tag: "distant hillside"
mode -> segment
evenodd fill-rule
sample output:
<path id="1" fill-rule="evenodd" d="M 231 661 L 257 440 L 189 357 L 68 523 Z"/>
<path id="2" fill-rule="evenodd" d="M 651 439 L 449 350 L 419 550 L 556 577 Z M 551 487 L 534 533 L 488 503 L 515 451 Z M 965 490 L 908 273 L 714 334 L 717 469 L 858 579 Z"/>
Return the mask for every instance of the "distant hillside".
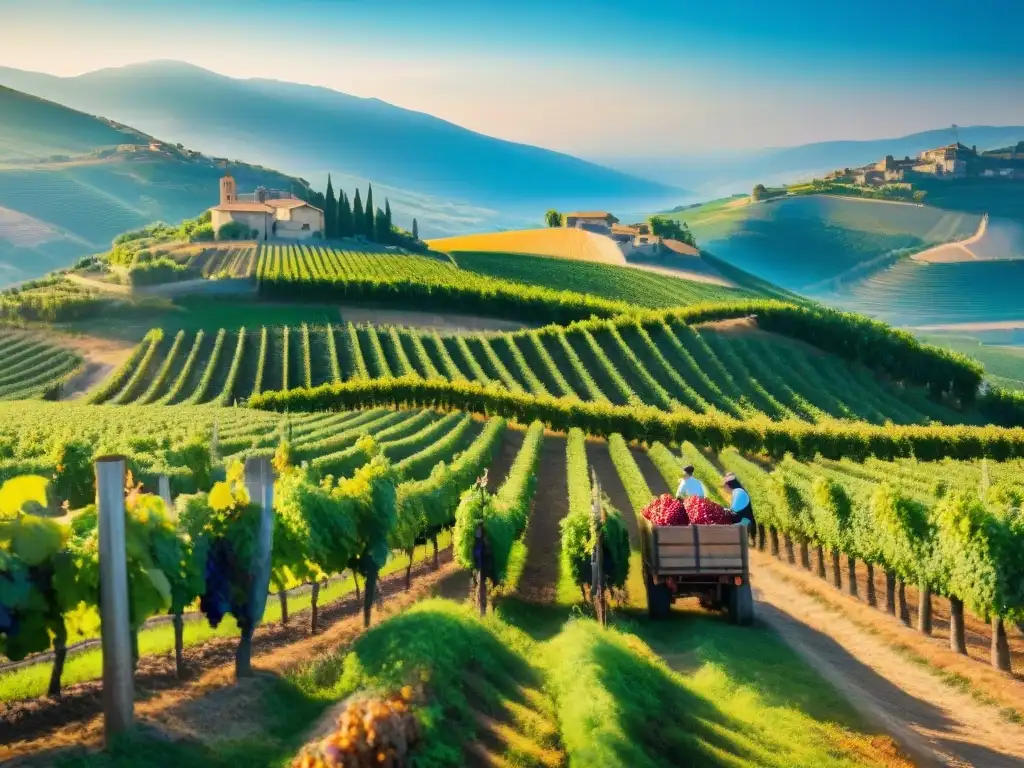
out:
<path id="1" fill-rule="evenodd" d="M 950 212 L 927 207 L 816 195 L 749 204 L 743 198 L 718 201 L 670 215 L 688 223 L 700 246 L 722 260 L 784 288 L 812 296 L 834 292 L 837 283 L 857 280 L 903 255 L 926 246 L 967 238 L 976 232 L 982 217 L 971 214 Z"/>
<path id="2" fill-rule="evenodd" d="M 173 222 L 196 215 L 218 200 L 218 181 L 224 170 L 214 159 L 168 146 L 156 152 L 149 150 L 151 136 L 7 89 L 0 89 L 0 198 L 0 286 L 24 280 L 67 265 L 82 256 L 108 248 L 113 237 L 122 232 L 158 220 Z M 233 163 L 231 169 L 243 191 L 261 185 L 271 188 L 300 189 L 303 181 L 255 166 Z M 134 148 L 117 151 L 123 143 Z"/>
<path id="3" fill-rule="evenodd" d="M 84 154 L 98 147 L 149 142 L 148 138 L 137 132 L 33 96 L 0 86 L 0 114 L 4 115 L 0 128 L 0 163 L 43 159 L 52 157 Z"/>
<path id="4" fill-rule="evenodd" d="M 361 98 L 323 88 L 266 80 L 237 80 L 177 62 L 154 62 L 64 78 L 0 68 L 0 83 L 74 107 L 110 117 L 170 140 L 216 154 L 245 157 L 276 167 L 308 172 L 332 170 L 415 191 L 487 204 L 513 202 L 549 205 L 580 205 L 597 201 L 606 206 L 625 199 L 663 200 L 682 194 L 679 190 L 552 151 L 484 136 L 423 113 L 400 108 L 375 99 Z"/>
<path id="5" fill-rule="evenodd" d="M 890 154 L 896 157 L 915 156 L 925 150 L 952 143 L 954 138 L 950 127 L 921 132 L 899 137 L 865 140 L 829 141 L 788 147 L 690 157 L 608 158 L 601 159 L 612 167 L 625 168 L 662 182 L 697 190 L 706 195 L 725 194 L 749 190 L 756 183 L 772 185 L 803 180 L 839 168 L 862 166 L 879 160 Z M 968 146 L 976 145 L 981 150 L 1008 146 L 1024 139 L 1024 126 L 972 126 L 958 128 L 958 140 Z"/>
<path id="6" fill-rule="evenodd" d="M 1019 298 L 1024 279 L 1024 260 L 980 260 L 966 255 L 959 263 L 923 263 L 910 257 L 927 246 L 977 237 L 982 216 L 916 205 L 816 195 L 749 204 L 747 198 L 723 199 L 670 215 L 687 222 L 702 248 L 718 259 L 783 287 L 831 305 L 867 314 L 891 323 L 907 326 L 997 322 L 1024 320 L 1024 305 Z M 1019 238 L 1020 224 L 992 218 L 975 247 L 989 257 L 1010 247 L 1005 238 Z"/>

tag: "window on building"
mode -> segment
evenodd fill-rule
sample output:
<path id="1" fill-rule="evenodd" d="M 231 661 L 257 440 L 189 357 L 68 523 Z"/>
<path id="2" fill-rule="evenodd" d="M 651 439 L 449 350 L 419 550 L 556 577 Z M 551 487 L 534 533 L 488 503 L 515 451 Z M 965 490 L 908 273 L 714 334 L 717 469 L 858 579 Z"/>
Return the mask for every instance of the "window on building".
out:
<path id="1" fill-rule="evenodd" d="M 307 223 L 303 223 L 301 229 L 304 230 L 308 230 L 310 229 L 310 225 Z"/>

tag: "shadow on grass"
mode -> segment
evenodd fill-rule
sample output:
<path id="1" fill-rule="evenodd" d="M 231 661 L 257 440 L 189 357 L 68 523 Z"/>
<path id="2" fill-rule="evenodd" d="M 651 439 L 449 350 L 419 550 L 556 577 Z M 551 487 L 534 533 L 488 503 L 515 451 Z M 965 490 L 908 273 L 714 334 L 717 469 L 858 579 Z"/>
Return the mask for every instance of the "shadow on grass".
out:
<path id="1" fill-rule="evenodd" d="M 733 682 L 756 690 L 764 705 L 798 710 L 817 721 L 827 721 L 857 730 L 864 730 L 864 723 L 834 688 L 800 658 L 774 631 L 760 624 L 749 627 L 740 627 L 730 624 L 725 616 L 675 609 L 666 620 L 654 621 L 639 611 L 624 612 L 617 625 L 639 637 L 680 672 L 687 673 L 708 665 L 716 666 Z M 873 671 L 864 666 L 863 674 L 878 677 Z M 902 693 L 893 687 L 893 696 Z"/>
<path id="2" fill-rule="evenodd" d="M 762 764 L 763 751 L 757 748 L 754 731 L 711 701 L 685 688 L 680 681 L 619 633 L 602 632 L 591 622 L 573 622 L 549 647 L 551 663 L 549 681 L 553 688 L 564 742 L 574 765 L 619 765 L 641 768 L 649 766 L 733 766 L 745 760 L 756 765 Z"/>

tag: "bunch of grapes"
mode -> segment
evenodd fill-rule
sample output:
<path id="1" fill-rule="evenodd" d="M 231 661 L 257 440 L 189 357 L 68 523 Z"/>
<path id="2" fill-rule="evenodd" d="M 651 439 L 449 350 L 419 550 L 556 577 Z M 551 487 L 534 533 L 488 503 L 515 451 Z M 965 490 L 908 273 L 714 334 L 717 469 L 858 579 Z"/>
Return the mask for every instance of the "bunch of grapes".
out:
<path id="1" fill-rule="evenodd" d="M 0 603 L 0 634 L 13 635 L 17 633 L 17 616 L 13 608 L 10 608 Z"/>
<path id="2" fill-rule="evenodd" d="M 405 686 L 398 695 L 387 698 L 366 698 L 349 702 L 338 720 L 336 729 L 322 740 L 306 746 L 292 762 L 292 768 L 400 768 L 408 764 L 410 747 L 420 738 L 419 725 L 409 706 L 413 695 L 411 687 Z"/>
<path id="3" fill-rule="evenodd" d="M 735 514 L 710 500 L 703 498 L 692 496 L 685 500 L 685 509 L 691 523 L 695 525 L 729 525 L 736 522 Z"/>
<path id="4" fill-rule="evenodd" d="M 641 514 L 655 526 L 682 526 L 690 524 L 690 520 L 683 502 L 669 494 L 663 494 L 654 499 L 643 509 Z"/>
<path id="5" fill-rule="evenodd" d="M 235 560 L 230 542 L 222 538 L 213 542 L 207 555 L 205 573 L 205 590 L 200 599 L 200 609 L 206 615 L 211 626 L 217 627 L 226 613 L 233 612 L 232 597 L 232 581 L 235 569 Z"/>

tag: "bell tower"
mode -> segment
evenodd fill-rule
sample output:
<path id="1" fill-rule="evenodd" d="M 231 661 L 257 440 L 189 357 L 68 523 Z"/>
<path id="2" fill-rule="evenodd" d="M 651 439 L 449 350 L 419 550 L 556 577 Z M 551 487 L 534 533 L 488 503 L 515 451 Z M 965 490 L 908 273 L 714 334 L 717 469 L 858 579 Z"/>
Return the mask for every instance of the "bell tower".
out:
<path id="1" fill-rule="evenodd" d="M 220 181 L 220 205 L 225 205 L 229 203 L 237 202 L 237 189 L 236 182 L 227 169 L 224 176 Z"/>

